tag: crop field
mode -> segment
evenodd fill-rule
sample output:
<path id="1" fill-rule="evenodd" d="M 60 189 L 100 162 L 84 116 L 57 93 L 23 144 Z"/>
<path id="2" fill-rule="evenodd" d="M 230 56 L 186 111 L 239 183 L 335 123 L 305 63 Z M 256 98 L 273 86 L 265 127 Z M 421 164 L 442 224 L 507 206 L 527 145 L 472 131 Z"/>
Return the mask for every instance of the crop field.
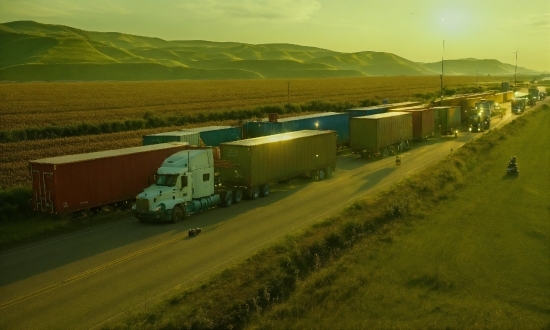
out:
<path id="1" fill-rule="evenodd" d="M 0 84 L 0 133 L 16 129 L 43 127 L 61 127 L 86 123 L 97 124 L 111 121 L 143 118 L 147 113 L 162 117 L 213 112 L 238 109 L 251 109 L 258 106 L 284 104 L 289 100 L 295 105 L 315 101 L 358 103 L 367 99 L 380 101 L 385 98 L 392 102 L 414 99 L 416 94 L 438 91 L 440 84 L 439 77 L 386 77 L 266 80 L 126 82 L 94 82 L 12 83 Z M 27 170 L 28 161 L 42 158 L 136 146 L 141 145 L 142 135 L 190 127 L 186 125 L 173 128 L 140 129 L 127 132 L 27 141 L 0 143 L 0 189 L 23 185 L 30 186 L 30 177 Z M 445 78 L 445 87 L 454 88 L 472 84 L 472 77 L 451 76 Z M 478 83 L 495 83 L 502 80 L 495 77 L 483 77 Z M 236 121 L 204 123 L 200 126 L 217 125 L 234 125 Z"/>
<path id="2" fill-rule="evenodd" d="M 238 109 L 248 109 L 262 105 L 284 104 L 288 102 L 297 104 L 317 100 L 329 102 L 356 102 L 368 99 L 382 100 L 386 98 L 393 102 L 414 97 L 415 93 L 436 92 L 440 87 L 440 77 L 427 76 L 425 77 L 382 77 L 270 80 L 247 80 L 132 82 L 88 82 L 12 83 L 0 84 L 0 131 L 31 127 L 74 125 L 85 122 L 89 123 L 140 118 L 147 112 L 160 116 L 175 116 L 197 111 L 204 112 Z M 473 84 L 472 77 L 451 76 L 445 78 L 445 86 L 449 88 Z M 502 81 L 495 77 L 484 77 L 478 83 Z"/>

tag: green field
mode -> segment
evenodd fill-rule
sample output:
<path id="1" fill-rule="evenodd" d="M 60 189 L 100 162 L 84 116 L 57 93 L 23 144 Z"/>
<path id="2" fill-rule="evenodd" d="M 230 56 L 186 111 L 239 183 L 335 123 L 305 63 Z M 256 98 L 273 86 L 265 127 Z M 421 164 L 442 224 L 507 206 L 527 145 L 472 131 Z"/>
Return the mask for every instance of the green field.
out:
<path id="1" fill-rule="evenodd" d="M 340 214 L 257 254 L 238 266 L 224 271 L 198 287 L 177 294 L 167 301 L 153 308 L 128 314 L 127 319 L 109 327 L 158 329 L 193 328 L 305 329 L 436 328 L 548 329 L 550 324 L 550 202 L 548 190 L 550 174 L 547 166 L 550 156 L 546 148 L 549 144 L 550 106 L 544 105 L 541 110 L 523 115 L 504 127 L 467 144 L 436 165 L 407 179 L 377 196 L 357 203 Z M 505 165 L 511 155 L 517 156 L 521 173 L 518 178 L 505 175 Z"/>
<path id="2" fill-rule="evenodd" d="M 550 160 L 550 153 L 544 149 L 550 144 L 548 125 L 550 121 L 550 110 L 533 117 L 516 135 L 505 139 L 485 157 L 478 155 L 470 161 L 474 164 L 464 186 L 456 195 L 435 207 L 425 218 L 396 226 L 386 234 L 387 240 L 378 241 L 366 240 L 338 262 L 320 271 L 304 282 L 290 300 L 258 318 L 250 328 L 267 329 L 319 329 L 410 328 L 482 328 L 505 329 L 539 329 L 550 326 L 550 204 L 549 194 L 550 172 L 546 165 Z M 521 173 L 518 178 L 505 175 L 505 164 L 511 155 L 517 155 Z"/>

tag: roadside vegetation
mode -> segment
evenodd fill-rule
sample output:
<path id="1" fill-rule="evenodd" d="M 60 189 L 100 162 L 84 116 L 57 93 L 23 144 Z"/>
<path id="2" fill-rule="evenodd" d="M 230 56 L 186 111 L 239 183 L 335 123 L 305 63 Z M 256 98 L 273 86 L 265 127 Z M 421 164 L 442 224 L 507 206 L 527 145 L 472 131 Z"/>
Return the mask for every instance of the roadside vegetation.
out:
<path id="1" fill-rule="evenodd" d="M 550 142 L 550 106 L 544 106 L 517 118 L 503 128 L 494 129 L 452 153 L 439 163 L 404 180 L 374 197 L 357 202 L 337 216 L 327 219 L 256 254 L 237 266 L 227 269 L 200 285 L 174 294 L 166 301 L 148 309 L 129 312 L 123 320 L 105 327 L 109 329 L 259 329 L 410 328 L 505 328 L 550 328 L 550 288 L 549 205 L 548 186 L 550 172 L 544 164 L 548 163 L 548 153 L 544 151 Z M 517 155 L 521 173 L 518 177 L 507 177 L 505 166 L 511 155 Z"/>

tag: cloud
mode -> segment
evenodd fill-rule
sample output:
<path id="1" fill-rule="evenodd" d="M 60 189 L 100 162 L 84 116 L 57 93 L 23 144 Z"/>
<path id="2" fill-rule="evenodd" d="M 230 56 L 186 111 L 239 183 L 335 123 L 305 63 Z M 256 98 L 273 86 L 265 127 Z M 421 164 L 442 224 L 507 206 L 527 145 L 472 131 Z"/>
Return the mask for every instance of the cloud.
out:
<path id="1" fill-rule="evenodd" d="M 1 7 L 4 12 L 3 16 L 8 15 L 18 17 L 25 17 L 25 19 L 60 18 L 74 16 L 91 16 L 103 14 L 114 14 L 121 15 L 129 12 L 122 7 L 118 6 L 107 0 L 85 1 L 55 0 L 39 0 L 17 1 L 12 1 L 0 0 Z"/>
<path id="2" fill-rule="evenodd" d="M 241 0 L 237 2 L 224 0 L 192 0 L 186 1 L 179 6 L 185 9 L 191 11 L 201 16 L 216 17 L 221 16 L 227 18 L 254 20 L 270 20 L 303 21 L 308 20 L 319 10 L 321 6 L 319 2 L 315 0 Z"/>
<path id="3" fill-rule="evenodd" d="M 531 25 L 535 28 L 540 29 L 546 29 L 547 33 L 550 29 L 550 13 L 543 13 L 545 14 L 534 15 L 530 20 Z"/>

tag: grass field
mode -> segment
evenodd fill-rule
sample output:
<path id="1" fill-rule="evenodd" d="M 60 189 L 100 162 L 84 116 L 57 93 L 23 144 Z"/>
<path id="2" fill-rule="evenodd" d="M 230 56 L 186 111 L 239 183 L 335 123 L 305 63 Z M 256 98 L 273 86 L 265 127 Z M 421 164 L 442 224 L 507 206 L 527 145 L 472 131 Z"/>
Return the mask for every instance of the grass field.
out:
<path id="1" fill-rule="evenodd" d="M 436 165 L 405 180 L 377 196 L 357 203 L 340 214 L 264 250 L 238 266 L 224 271 L 197 287 L 177 294 L 167 301 L 147 310 L 130 313 L 125 320 L 108 328 L 178 329 L 221 328 L 276 329 L 454 328 L 493 329 L 548 329 L 550 324 L 550 202 L 548 190 L 550 153 L 545 151 L 550 141 L 550 107 L 546 104 L 541 110 L 521 116 L 508 125 L 469 143 Z M 518 178 L 505 175 L 505 165 L 511 155 L 517 156 L 521 173 Z"/>
<path id="2" fill-rule="evenodd" d="M 550 202 L 548 188 L 550 173 L 546 165 L 550 160 L 550 153 L 544 150 L 550 144 L 550 111 L 546 110 L 535 117 L 514 136 L 507 138 L 486 157 L 479 155 L 472 161 L 472 175 L 466 179 L 457 195 L 436 207 L 425 219 L 403 223 L 389 230 L 382 241 L 366 240 L 337 263 L 319 272 L 304 282 L 288 302 L 260 317 L 250 329 L 320 329 L 409 328 L 452 328 L 541 329 L 550 326 Z M 511 155 L 518 156 L 521 174 L 517 178 L 505 176 L 505 164 Z"/>

